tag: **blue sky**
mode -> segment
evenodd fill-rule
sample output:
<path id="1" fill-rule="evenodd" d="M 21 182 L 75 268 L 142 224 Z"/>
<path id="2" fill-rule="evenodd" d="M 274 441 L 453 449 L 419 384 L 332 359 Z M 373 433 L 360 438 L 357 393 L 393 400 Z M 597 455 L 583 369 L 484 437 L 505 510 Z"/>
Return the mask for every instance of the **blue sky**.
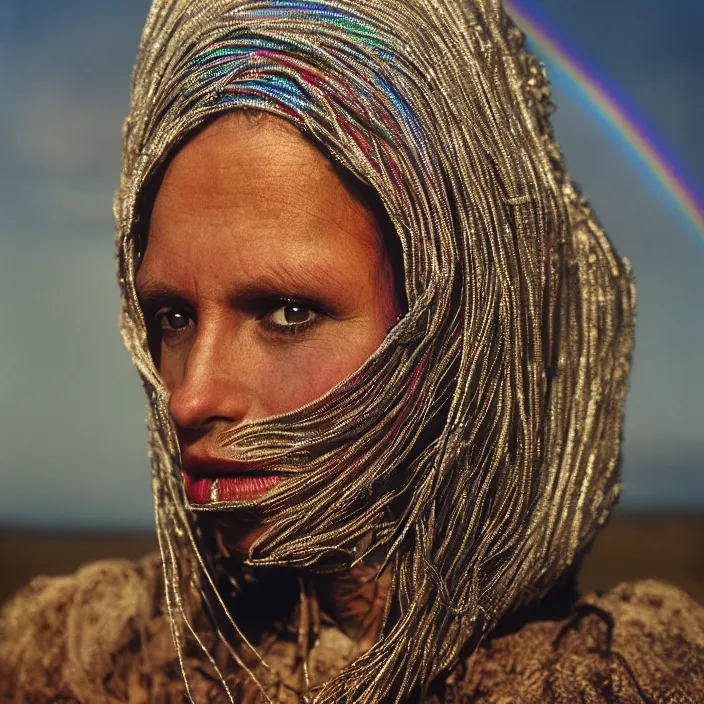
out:
<path id="1" fill-rule="evenodd" d="M 148 3 L 144 0 L 0 0 L 0 89 L 3 95 L 0 123 L 0 319 L 4 332 L 0 349 L 0 438 L 3 449 L 0 523 L 41 527 L 146 528 L 152 524 L 150 481 L 145 449 L 145 407 L 139 383 L 117 332 L 118 292 L 114 281 L 112 195 L 118 181 L 121 122 L 127 110 L 130 72 Z M 640 289 L 637 345 L 624 442 L 624 508 L 704 509 L 704 324 L 702 319 L 704 242 L 659 184 L 605 122 L 553 66 L 555 126 L 569 165 L 621 253 L 631 259 Z M 704 104 L 704 44 L 700 39 L 704 8 L 699 0 L 656 1 L 638 0 L 523 0 L 522 6 L 548 27 L 619 96 L 700 194 L 704 194 L 704 142 L 700 134 Z"/>

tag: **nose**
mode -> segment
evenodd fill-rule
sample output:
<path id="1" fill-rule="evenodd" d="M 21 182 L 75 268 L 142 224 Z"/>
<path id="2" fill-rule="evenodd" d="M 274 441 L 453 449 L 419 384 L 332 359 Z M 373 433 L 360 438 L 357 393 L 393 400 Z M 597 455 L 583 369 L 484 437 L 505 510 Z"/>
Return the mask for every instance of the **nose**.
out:
<path id="1" fill-rule="evenodd" d="M 216 424 L 237 424 L 247 416 L 251 403 L 251 394 L 247 384 L 246 373 L 241 360 L 246 359 L 246 355 L 238 354 L 236 340 L 220 333 L 205 330 L 199 332 L 183 364 L 177 383 L 172 387 L 169 405 L 169 410 L 176 427 L 182 430 L 206 430 Z"/>

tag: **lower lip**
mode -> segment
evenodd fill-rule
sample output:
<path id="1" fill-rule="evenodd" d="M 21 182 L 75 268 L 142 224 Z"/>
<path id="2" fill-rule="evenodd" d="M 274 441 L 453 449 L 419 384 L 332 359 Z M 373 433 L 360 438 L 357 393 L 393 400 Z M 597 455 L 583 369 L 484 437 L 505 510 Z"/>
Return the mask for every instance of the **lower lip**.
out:
<path id="1" fill-rule="evenodd" d="M 279 483 L 281 476 L 274 475 L 260 476 L 245 476 L 210 478 L 194 478 L 184 472 L 185 488 L 188 499 L 193 504 L 203 505 L 224 502 L 243 502 L 252 501 L 262 496 Z"/>

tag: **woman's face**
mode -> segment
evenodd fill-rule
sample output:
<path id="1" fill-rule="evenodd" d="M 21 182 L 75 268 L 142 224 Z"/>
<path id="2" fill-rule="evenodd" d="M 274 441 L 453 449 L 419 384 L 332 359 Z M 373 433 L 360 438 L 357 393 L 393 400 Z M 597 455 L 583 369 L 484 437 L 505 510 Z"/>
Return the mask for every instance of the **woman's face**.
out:
<path id="1" fill-rule="evenodd" d="M 246 501 L 261 495 L 280 480 L 276 475 L 260 475 L 228 461 L 227 449 L 218 441 L 222 433 L 242 423 L 293 410 L 321 396 L 354 371 L 376 350 L 399 314 L 392 269 L 376 217 L 347 187 L 325 156 L 286 121 L 270 116 L 252 117 L 236 111 L 214 121 L 183 146 L 170 163 L 154 201 L 145 253 L 135 283 L 147 324 L 151 351 L 170 396 L 170 409 L 181 447 L 186 491 L 192 504 L 204 504 L 219 500 Z M 245 552 L 263 529 L 259 525 L 233 526 L 231 547 Z"/>

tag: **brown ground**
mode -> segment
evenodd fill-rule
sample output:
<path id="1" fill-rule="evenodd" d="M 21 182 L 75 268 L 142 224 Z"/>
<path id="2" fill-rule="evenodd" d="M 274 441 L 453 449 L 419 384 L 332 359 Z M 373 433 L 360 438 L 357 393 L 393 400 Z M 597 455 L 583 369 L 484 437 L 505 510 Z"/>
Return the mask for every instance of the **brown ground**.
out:
<path id="1" fill-rule="evenodd" d="M 675 584 L 704 604 L 704 516 L 681 517 L 650 515 L 621 515 L 616 517 L 600 536 L 585 561 L 581 576 L 582 591 L 603 590 L 623 581 L 650 577 Z M 0 535 L 0 603 L 5 601 L 13 591 L 38 574 L 55 575 L 71 572 L 84 562 L 115 557 L 136 558 L 157 548 L 155 537 L 140 535 L 114 535 L 29 533 L 3 530 Z"/>

